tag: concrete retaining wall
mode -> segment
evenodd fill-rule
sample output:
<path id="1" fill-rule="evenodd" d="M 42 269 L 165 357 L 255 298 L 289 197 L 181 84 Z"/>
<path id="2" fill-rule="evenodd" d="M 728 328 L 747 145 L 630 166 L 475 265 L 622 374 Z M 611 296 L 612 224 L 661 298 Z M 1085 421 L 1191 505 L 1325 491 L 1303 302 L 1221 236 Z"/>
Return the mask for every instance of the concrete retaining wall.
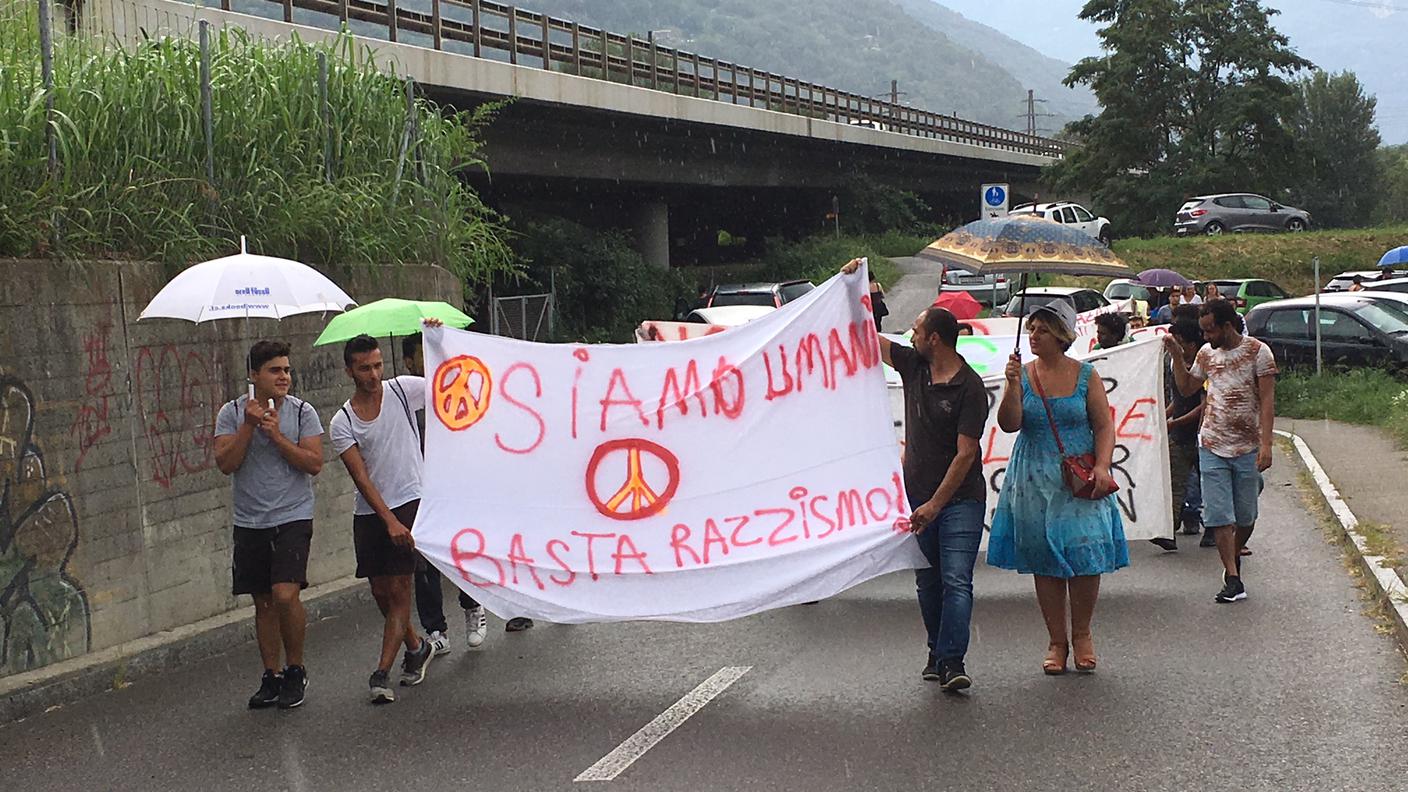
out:
<path id="1" fill-rule="evenodd" d="M 82 655 L 249 605 L 247 597 L 235 598 L 230 593 L 230 482 L 215 468 L 212 431 L 219 406 L 245 390 L 243 355 L 252 339 L 279 338 L 293 344 L 294 392 L 314 404 L 325 424 L 350 391 L 337 346 L 311 348 L 326 319 L 317 315 L 271 320 L 193 324 L 175 321 L 135 322 L 139 312 L 175 271 L 149 263 L 24 261 L 0 260 L 0 677 Z M 316 480 L 317 513 L 309 574 L 313 585 L 350 574 L 353 568 L 349 523 L 354 486 L 328 449 L 329 462 Z M 389 295 L 461 303 L 461 286 L 450 273 L 435 267 L 337 268 L 327 273 L 361 304 Z"/>

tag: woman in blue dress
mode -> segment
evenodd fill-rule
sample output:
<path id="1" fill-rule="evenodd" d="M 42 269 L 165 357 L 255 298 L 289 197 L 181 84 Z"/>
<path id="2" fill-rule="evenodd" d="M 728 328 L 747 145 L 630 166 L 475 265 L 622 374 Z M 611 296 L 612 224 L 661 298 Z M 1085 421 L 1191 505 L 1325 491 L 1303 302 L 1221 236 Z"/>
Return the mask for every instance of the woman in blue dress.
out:
<path id="1" fill-rule="evenodd" d="M 1034 361 L 1024 367 L 1015 354 L 1006 366 L 1006 388 L 998 409 L 998 423 L 1004 432 L 1019 432 L 1005 475 L 992 525 L 988 554 L 989 565 L 1034 575 L 1036 594 L 1049 635 L 1049 645 L 1042 669 L 1051 676 L 1066 672 L 1068 653 L 1073 652 L 1077 672 L 1094 672 L 1097 661 L 1090 627 L 1102 575 L 1128 565 L 1128 551 L 1119 508 L 1113 493 L 1097 500 L 1077 499 L 1066 486 L 1061 473 L 1062 458 L 1040 393 L 1044 393 L 1067 456 L 1094 453 L 1094 472 L 1102 491 L 1114 492 L 1110 470 L 1116 434 L 1102 381 L 1091 365 L 1078 361 L 1065 354 L 1075 339 L 1075 313 L 1069 302 L 1058 300 L 1033 310 L 1026 323 Z M 1070 603 L 1068 632 L 1067 599 Z"/>

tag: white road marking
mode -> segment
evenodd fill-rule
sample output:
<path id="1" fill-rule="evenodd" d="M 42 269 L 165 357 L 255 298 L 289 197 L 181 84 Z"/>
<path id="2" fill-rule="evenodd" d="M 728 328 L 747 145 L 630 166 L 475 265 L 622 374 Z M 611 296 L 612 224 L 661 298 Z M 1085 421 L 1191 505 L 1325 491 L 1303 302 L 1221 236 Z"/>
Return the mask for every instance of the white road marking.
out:
<path id="1" fill-rule="evenodd" d="M 576 782 L 613 780 L 642 756 L 750 670 L 751 666 L 724 667 L 676 702 L 575 778 Z"/>

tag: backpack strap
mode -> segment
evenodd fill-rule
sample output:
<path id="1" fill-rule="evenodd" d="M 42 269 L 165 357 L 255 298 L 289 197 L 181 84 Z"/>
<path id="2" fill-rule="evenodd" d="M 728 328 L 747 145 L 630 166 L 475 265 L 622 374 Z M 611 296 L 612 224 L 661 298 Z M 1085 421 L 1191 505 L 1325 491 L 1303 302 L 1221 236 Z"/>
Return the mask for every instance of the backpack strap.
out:
<path id="1" fill-rule="evenodd" d="M 348 408 L 347 404 L 345 403 L 338 409 L 347 419 L 349 433 L 353 436 L 354 444 L 360 444 L 355 432 L 355 425 L 353 421 L 353 417 Z"/>
<path id="2" fill-rule="evenodd" d="M 411 411 L 410 411 L 407 397 L 405 396 L 404 389 L 393 379 L 390 383 L 391 390 L 395 393 L 402 404 L 409 423 L 414 433 L 419 437 L 419 430 Z"/>

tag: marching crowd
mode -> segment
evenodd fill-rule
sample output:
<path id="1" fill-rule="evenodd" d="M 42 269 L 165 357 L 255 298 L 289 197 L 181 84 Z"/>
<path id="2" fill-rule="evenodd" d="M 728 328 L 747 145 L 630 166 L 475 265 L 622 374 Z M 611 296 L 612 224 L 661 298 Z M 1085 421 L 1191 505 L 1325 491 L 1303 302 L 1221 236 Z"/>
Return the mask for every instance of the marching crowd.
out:
<path id="1" fill-rule="evenodd" d="M 1102 576 L 1130 563 L 1111 468 L 1116 432 L 1102 381 L 1094 366 L 1067 354 L 1076 339 L 1076 316 L 1072 304 L 1060 300 L 1034 307 L 1024 320 L 1034 361 L 1024 365 L 1015 353 L 1006 366 L 1004 391 L 997 405 L 997 423 L 1003 432 L 1018 433 L 992 519 L 987 564 L 1033 576 L 1037 601 L 1050 641 L 1040 667 L 1047 675 L 1095 671 L 1098 662 L 1091 628 Z M 1247 598 L 1240 562 L 1255 525 L 1263 472 L 1271 466 L 1276 365 L 1269 347 L 1247 335 L 1233 304 L 1210 290 L 1206 298 L 1173 305 L 1167 312 L 1167 416 L 1174 525 L 1196 534 L 1200 521 L 1206 537 L 1218 546 L 1223 576 L 1214 602 L 1234 603 Z M 928 635 L 928 657 L 922 675 L 952 692 L 973 684 L 964 664 L 972 613 L 972 575 L 982 535 L 987 492 L 982 479 L 979 444 L 990 411 L 981 379 L 956 351 L 962 324 L 946 309 L 930 306 L 913 321 L 911 349 L 881 338 L 882 358 L 899 372 L 904 386 L 906 450 L 903 476 L 912 511 L 911 527 L 931 567 L 915 572 L 920 610 Z M 1098 343 L 1106 349 L 1126 342 L 1129 326 L 1122 315 L 1108 314 L 1097 318 Z M 1176 550 L 1176 536 L 1153 540 L 1166 550 Z M 841 271 L 854 274 L 862 262 L 853 259 Z M 1201 519 L 1185 508 L 1201 507 Z"/>
<path id="2" fill-rule="evenodd" d="M 233 478 L 233 593 L 253 596 L 257 641 L 264 669 L 259 690 L 249 699 L 250 708 L 296 708 L 303 703 L 308 685 L 303 653 L 306 616 L 299 594 L 306 586 L 314 507 L 312 478 L 321 471 L 323 426 L 313 406 L 289 393 L 293 377 L 288 344 L 261 340 L 249 350 L 252 393 L 227 403 L 218 414 L 214 439 L 218 469 Z M 421 496 L 425 385 L 420 335 L 403 338 L 402 351 L 411 374 L 384 380 L 382 354 L 376 339 L 363 335 L 347 341 L 342 355 L 354 391 L 329 422 L 328 437 L 356 487 L 352 528 L 357 577 L 367 579 L 384 622 L 376 667 L 369 679 L 370 698 L 377 704 L 396 700 L 390 676 L 399 653 L 402 657 L 400 685 L 413 686 L 423 681 L 432 658 L 450 652 L 440 573 L 416 551 L 411 533 Z M 468 647 L 482 646 L 487 634 L 485 609 L 464 591 L 459 596 Z M 534 626 L 530 619 L 519 617 L 508 620 L 506 630 L 514 633 Z M 413 599 L 423 632 L 418 634 L 410 616 Z"/>
<path id="3" fill-rule="evenodd" d="M 989 565 L 1031 575 L 1050 641 L 1041 665 L 1044 673 L 1093 672 L 1098 664 L 1091 628 L 1102 576 L 1130 563 L 1111 467 L 1115 430 L 1102 382 L 1093 365 L 1067 355 L 1076 337 L 1074 308 L 1062 300 L 1035 307 L 1025 319 L 1033 360 L 1024 366 L 1016 354 L 1007 363 L 1005 388 L 996 408 L 999 428 L 1017 435 L 992 522 L 987 557 Z M 233 479 L 233 593 L 252 595 L 263 676 L 249 708 L 296 708 L 304 702 L 308 683 L 303 654 L 306 614 L 299 595 L 306 586 L 314 509 L 313 479 L 323 467 L 323 425 L 313 405 L 291 394 L 290 346 L 265 339 L 249 350 L 251 393 L 225 404 L 216 417 L 215 448 L 218 468 Z M 369 679 L 369 697 L 377 704 L 396 700 L 390 676 L 399 654 L 402 686 L 419 685 L 434 657 L 450 652 L 439 571 L 416 552 L 412 531 L 421 496 L 425 390 L 419 335 L 402 339 L 409 375 L 385 379 L 380 345 L 370 336 L 353 337 L 344 347 L 343 361 L 354 391 L 329 422 L 328 437 L 356 487 L 352 526 L 357 578 L 366 578 L 384 621 L 376 667 Z M 883 360 L 900 374 L 904 390 L 906 450 L 903 469 L 913 532 L 930 566 L 916 571 L 919 606 L 928 637 L 924 678 L 955 692 L 973 684 L 965 665 L 973 606 L 973 572 L 984 529 L 987 493 L 978 447 L 990 410 L 983 380 L 956 350 L 963 326 L 950 311 L 932 306 L 913 320 L 912 348 L 878 337 Z M 1174 523 L 1218 546 L 1224 574 L 1215 602 L 1230 603 L 1247 598 L 1240 562 L 1255 524 L 1262 472 L 1270 466 L 1276 365 L 1268 347 L 1243 333 L 1241 319 L 1230 302 L 1210 294 L 1201 304 L 1174 305 L 1169 311 L 1167 416 Z M 484 607 L 461 591 L 466 645 L 477 648 L 487 637 Z M 1129 327 L 1117 313 L 1097 319 L 1101 349 L 1124 343 Z M 528 629 L 531 619 L 510 618 L 506 631 Z M 1152 540 L 1168 551 L 1177 549 L 1175 536 Z M 850 275 L 861 266 L 857 259 L 841 270 Z M 413 600 L 422 630 L 412 623 Z"/>

